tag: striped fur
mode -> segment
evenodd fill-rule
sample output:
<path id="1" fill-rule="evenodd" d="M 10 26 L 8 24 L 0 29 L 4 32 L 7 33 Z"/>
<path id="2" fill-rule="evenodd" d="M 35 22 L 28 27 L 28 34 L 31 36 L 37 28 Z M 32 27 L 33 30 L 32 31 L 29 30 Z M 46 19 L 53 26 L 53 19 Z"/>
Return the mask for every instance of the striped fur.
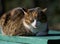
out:
<path id="1" fill-rule="evenodd" d="M 0 24 L 2 28 L 2 34 L 4 34 L 4 35 L 15 36 L 16 35 L 16 36 L 19 36 L 20 35 L 20 36 L 29 36 L 30 35 L 31 36 L 31 35 L 36 35 L 36 33 L 39 33 L 40 32 L 40 29 L 37 28 L 34 28 L 35 25 L 36 25 L 38 19 L 38 21 L 42 24 L 44 23 L 46 24 L 47 21 L 47 18 L 46 15 L 44 13 L 40 8 L 32 8 L 32 9 L 29 9 L 25 11 L 23 8 L 20 7 L 18 7 L 11 10 L 4 14 L 0 17 Z M 45 25 L 45 27 L 46 29 L 45 30 L 47 30 L 47 25 Z M 40 27 L 40 25 L 36 27 Z M 30 28 L 26 27 L 29 26 Z M 36 20 L 36 22 L 34 20 Z M 36 30 L 37 32 L 35 32 Z M 25 22 L 25 24 L 24 23 Z M 27 24 L 25 25 L 25 24 Z M 26 25 L 28 25 L 26 26 Z M 35 22 L 35 23 L 34 22 Z M 44 28 L 44 27 L 43 27 Z"/>

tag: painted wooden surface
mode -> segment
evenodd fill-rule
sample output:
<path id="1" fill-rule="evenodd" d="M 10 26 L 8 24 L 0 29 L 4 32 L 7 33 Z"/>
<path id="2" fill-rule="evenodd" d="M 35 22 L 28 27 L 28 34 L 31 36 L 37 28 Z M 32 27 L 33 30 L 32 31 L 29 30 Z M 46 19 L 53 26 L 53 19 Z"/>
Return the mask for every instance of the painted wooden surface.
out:
<path id="1" fill-rule="evenodd" d="M 47 41 L 50 39 L 55 39 L 53 40 L 58 39 L 60 39 L 60 36 L 42 36 L 38 37 L 34 36 L 30 37 L 32 36 L 26 37 L 28 36 L 23 37 L 25 36 L 5 36 L 0 34 L 0 44 L 47 44 Z M 49 34 L 59 34 L 60 32 L 59 31 L 55 31 L 51 30 L 50 29 Z"/>

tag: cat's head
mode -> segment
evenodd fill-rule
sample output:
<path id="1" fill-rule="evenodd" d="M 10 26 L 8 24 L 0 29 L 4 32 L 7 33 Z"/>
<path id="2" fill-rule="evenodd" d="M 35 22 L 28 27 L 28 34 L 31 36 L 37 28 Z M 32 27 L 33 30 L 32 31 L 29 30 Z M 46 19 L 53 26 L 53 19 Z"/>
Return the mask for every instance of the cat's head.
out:
<path id="1" fill-rule="evenodd" d="M 42 10 L 41 8 L 37 7 L 35 8 L 29 9 L 25 12 L 24 10 L 25 17 L 24 15 L 24 25 L 29 28 L 29 26 L 34 27 L 32 28 L 37 28 L 39 25 L 39 23 L 46 23 L 47 21 L 47 17 L 44 12 L 48 9 L 46 8 Z"/>

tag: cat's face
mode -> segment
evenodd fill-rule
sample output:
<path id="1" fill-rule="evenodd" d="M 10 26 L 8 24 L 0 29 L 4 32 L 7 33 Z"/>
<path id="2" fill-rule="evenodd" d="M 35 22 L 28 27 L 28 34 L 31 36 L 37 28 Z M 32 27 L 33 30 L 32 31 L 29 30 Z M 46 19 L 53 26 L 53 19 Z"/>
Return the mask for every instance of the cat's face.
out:
<path id="1" fill-rule="evenodd" d="M 26 27 L 31 28 L 29 27 L 38 28 L 41 23 L 43 23 L 47 22 L 47 18 L 43 11 L 41 10 L 39 9 L 41 8 L 32 8 L 34 9 L 30 9 L 26 12 L 24 12 L 25 14 L 24 20 L 25 24 Z M 44 10 L 45 10 L 45 9 L 44 8 Z"/>

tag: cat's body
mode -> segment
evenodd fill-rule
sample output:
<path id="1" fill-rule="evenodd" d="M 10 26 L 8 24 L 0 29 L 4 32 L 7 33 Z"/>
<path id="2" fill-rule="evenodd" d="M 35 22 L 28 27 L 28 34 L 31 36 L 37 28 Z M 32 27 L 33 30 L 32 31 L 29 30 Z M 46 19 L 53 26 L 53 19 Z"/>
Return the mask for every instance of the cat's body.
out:
<path id="1" fill-rule="evenodd" d="M 9 36 L 17 35 L 25 35 L 23 36 L 28 35 L 28 33 L 31 34 L 33 32 L 27 32 L 30 31 L 26 29 L 23 24 L 23 20 L 22 17 L 24 17 L 24 14 L 21 8 L 18 7 L 18 8 L 19 9 L 15 8 L 7 13 L 3 14 L 3 15 L 0 20 L 0 24 L 2 28 L 2 34 L 5 35 L 11 35 Z M 16 10 L 15 11 L 15 9 L 16 9 Z M 20 33 L 21 34 L 19 34 L 19 33 Z"/>
<path id="2" fill-rule="evenodd" d="M 0 20 L 0 24 L 2 28 L 2 33 L 5 35 L 11 35 L 9 36 L 17 35 L 24 36 L 28 36 L 31 35 L 29 36 L 34 35 L 38 35 L 36 36 L 41 35 L 46 35 L 47 33 L 47 19 L 46 15 L 43 14 L 39 9 L 39 12 L 37 8 L 29 9 L 26 11 L 25 11 L 21 8 L 17 7 L 19 8 L 16 8 L 12 10 L 5 14 L 4 13 Z M 38 15 L 41 14 L 43 15 Z M 40 17 L 40 18 L 39 19 L 39 17 Z M 38 21 L 38 22 L 37 23 L 37 21 Z"/>

